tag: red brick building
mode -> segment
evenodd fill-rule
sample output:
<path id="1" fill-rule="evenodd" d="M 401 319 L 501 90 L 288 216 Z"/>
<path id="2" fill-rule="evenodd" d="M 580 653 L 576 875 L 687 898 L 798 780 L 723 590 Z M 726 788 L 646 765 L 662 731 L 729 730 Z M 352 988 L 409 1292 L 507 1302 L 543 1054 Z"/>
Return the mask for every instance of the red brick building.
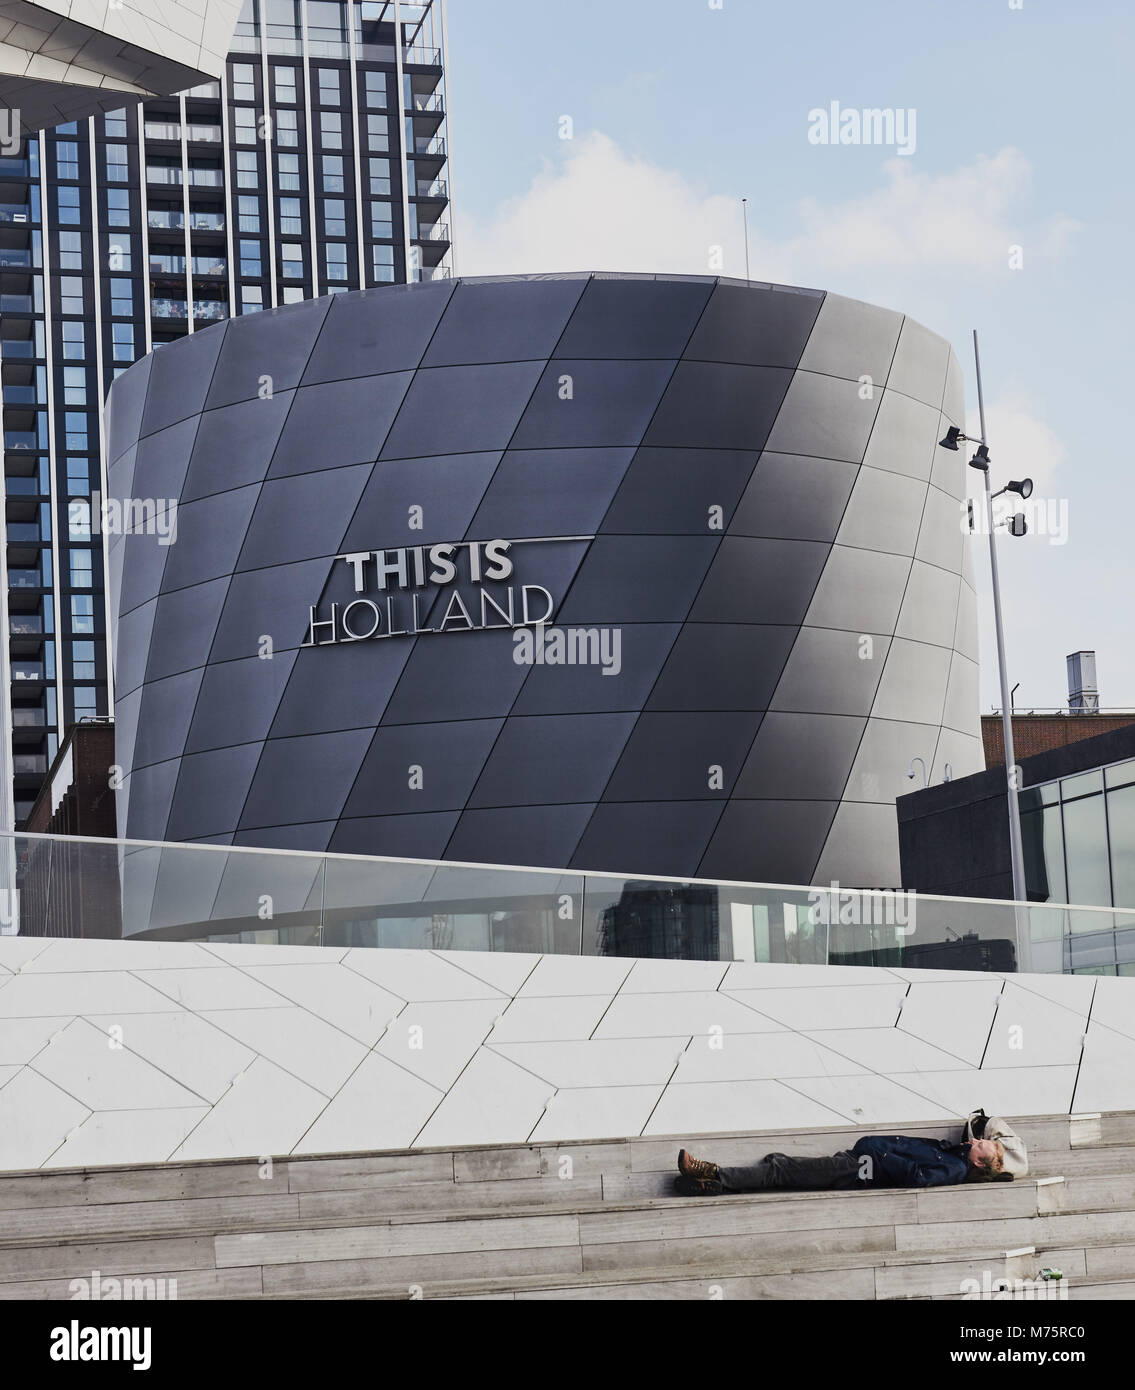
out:
<path id="1" fill-rule="evenodd" d="M 1135 724 L 1135 711 L 1105 713 L 1082 713 L 1076 712 L 1031 714 L 1014 713 L 1012 722 L 1015 757 L 1019 760 Z M 982 715 L 982 734 L 987 768 L 1005 765 L 1002 715 L 998 714 Z"/>

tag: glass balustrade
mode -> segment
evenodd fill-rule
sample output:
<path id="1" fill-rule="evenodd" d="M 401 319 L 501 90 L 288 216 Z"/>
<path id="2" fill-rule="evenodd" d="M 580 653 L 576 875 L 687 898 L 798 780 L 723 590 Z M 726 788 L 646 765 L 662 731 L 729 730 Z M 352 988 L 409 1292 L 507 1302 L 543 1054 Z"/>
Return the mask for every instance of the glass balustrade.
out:
<path id="1" fill-rule="evenodd" d="M 934 897 L 897 892 L 700 881 L 283 851 L 18 834 L 0 834 L 0 889 L 17 888 L 21 932 L 31 935 L 57 934 L 54 904 L 71 903 L 68 934 L 213 941 L 248 941 L 322 946 L 521 952 L 979 971 L 1060 973 L 1070 969 L 1124 973 L 1135 961 L 1135 910 Z M 1088 960 L 1081 923 L 1087 913 L 1093 923 Z M 13 660 L 14 671 L 35 672 L 43 667 Z"/>

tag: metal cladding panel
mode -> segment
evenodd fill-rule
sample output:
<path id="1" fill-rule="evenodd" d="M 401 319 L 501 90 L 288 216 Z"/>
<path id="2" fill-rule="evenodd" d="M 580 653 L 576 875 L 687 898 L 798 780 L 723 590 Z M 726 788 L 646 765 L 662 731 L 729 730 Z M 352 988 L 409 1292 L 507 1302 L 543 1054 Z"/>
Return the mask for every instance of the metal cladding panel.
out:
<path id="1" fill-rule="evenodd" d="M 118 107 L 125 101 L 175 93 L 221 75 L 241 7 L 241 0 L 88 0 L 6 0 L 0 8 L 0 104 L 16 112 L 24 135 Z"/>
<path id="2" fill-rule="evenodd" d="M 578 276 L 400 286 L 296 305 L 161 347 L 115 382 L 110 398 L 111 493 L 136 505 L 147 485 L 184 510 L 172 535 L 116 537 L 118 690 L 130 701 L 123 796 L 134 838 L 237 838 L 240 844 L 777 882 L 900 883 L 893 799 L 914 756 L 934 767 L 947 743 L 955 777 L 980 767 L 971 588 L 963 582 L 960 457 L 934 448 L 943 413 L 961 411 L 960 378 L 949 345 L 900 315 L 821 293 L 700 278 Z M 261 401 L 252 384 L 267 373 L 280 389 Z"/>

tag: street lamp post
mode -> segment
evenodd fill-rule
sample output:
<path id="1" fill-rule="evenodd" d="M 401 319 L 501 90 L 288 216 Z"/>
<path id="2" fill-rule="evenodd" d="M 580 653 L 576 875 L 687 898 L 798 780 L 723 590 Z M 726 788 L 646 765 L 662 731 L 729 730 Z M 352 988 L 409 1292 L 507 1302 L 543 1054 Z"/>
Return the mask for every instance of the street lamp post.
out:
<path id="1" fill-rule="evenodd" d="M 1000 593 L 993 505 L 994 497 L 1011 491 L 1026 499 L 1032 492 L 1032 480 L 1013 481 L 994 495 L 992 491 L 981 373 L 977 333 L 973 332 L 981 438 L 970 465 L 984 474 L 986 520 L 989 537 L 990 561 L 1002 710 L 1004 748 L 1009 816 L 1011 865 L 1014 901 L 1022 903 L 1027 901 L 1023 848 L 1012 723 L 1011 704 Z M 959 442 L 971 439 L 955 427 L 951 427 L 940 445 L 956 451 Z M 1024 516 L 1020 513 L 1011 520 L 1010 533 L 1015 536 L 1024 535 L 1027 529 Z"/>

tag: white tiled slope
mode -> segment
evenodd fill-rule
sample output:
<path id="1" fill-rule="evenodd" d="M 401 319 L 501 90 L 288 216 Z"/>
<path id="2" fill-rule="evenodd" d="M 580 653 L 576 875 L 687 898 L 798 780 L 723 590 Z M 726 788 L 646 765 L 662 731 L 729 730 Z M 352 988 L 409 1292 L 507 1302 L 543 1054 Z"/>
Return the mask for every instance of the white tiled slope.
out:
<path id="1" fill-rule="evenodd" d="M 1135 1107 L 1135 980 L 377 950 L 331 950 L 0 938 L 0 1169 L 71 1166 L 820 1126 L 916 1123 L 953 1118 L 979 1105 L 992 1113 L 1079 1113 Z"/>

